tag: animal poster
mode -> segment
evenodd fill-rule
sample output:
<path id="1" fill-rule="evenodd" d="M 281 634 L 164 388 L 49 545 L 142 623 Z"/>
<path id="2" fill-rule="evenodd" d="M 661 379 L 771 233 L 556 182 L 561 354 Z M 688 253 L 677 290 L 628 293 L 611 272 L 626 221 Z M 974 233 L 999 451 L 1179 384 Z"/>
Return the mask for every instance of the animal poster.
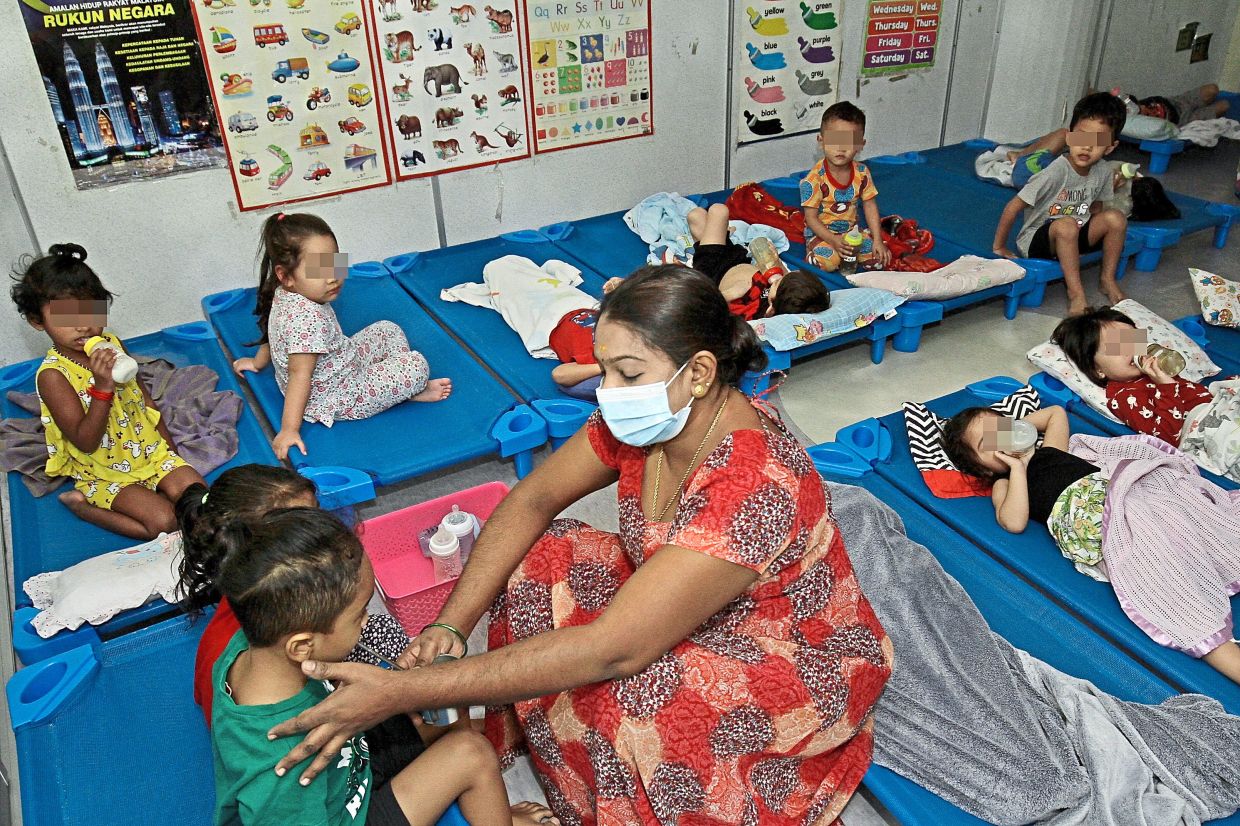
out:
<path id="1" fill-rule="evenodd" d="M 766 0 L 742 0 L 737 4 L 735 40 L 738 52 L 734 58 L 734 91 L 737 143 L 742 144 L 816 131 L 826 108 L 838 99 L 842 0 L 788 0 L 781 2 Z"/>
<path id="2" fill-rule="evenodd" d="M 362 0 L 192 0 L 240 210 L 252 210 L 390 184 L 392 179 L 385 127 L 376 95 L 376 76 Z"/>
<path id="3" fill-rule="evenodd" d="M 529 59 L 533 99 L 535 152 L 545 152 L 653 134 L 653 91 L 651 65 L 651 0 L 568 0 L 564 2 L 540 2 L 526 0 L 529 31 Z"/>
<path id="4" fill-rule="evenodd" d="M 367 0 L 373 4 L 376 51 L 380 55 L 381 79 L 394 150 L 392 162 L 400 180 L 529 157 L 530 143 L 522 57 L 524 44 L 516 0 L 491 0 L 492 5 L 445 0 Z"/>
<path id="5" fill-rule="evenodd" d="M 79 190 L 170 176 L 199 169 L 222 167 L 226 162 L 188 0 L 18 0 L 62 147 Z M 18 130 L 21 119 L 9 121 Z"/>
<path id="6" fill-rule="evenodd" d="M 934 66 L 943 0 L 868 0 L 863 58 L 860 72 L 862 78 L 929 68 Z"/>

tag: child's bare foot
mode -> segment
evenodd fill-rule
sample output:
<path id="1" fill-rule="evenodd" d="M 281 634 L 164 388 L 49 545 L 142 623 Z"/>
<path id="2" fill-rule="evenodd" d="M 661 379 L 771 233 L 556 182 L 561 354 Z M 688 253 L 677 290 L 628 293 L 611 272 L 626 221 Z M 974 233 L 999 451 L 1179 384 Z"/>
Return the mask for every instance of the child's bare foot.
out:
<path id="1" fill-rule="evenodd" d="M 1087 310 L 1088 306 L 1085 298 L 1078 298 L 1076 299 L 1070 299 L 1067 314 L 1068 317 L 1078 316 L 1083 314 Z"/>
<path id="2" fill-rule="evenodd" d="M 410 398 L 414 402 L 437 402 L 445 400 L 450 396 L 452 389 L 451 379 L 447 378 L 429 380 L 424 390 Z"/>
<path id="3" fill-rule="evenodd" d="M 1113 305 L 1126 299 L 1126 295 L 1118 284 L 1102 284 L 1101 290 L 1111 304 Z"/>
<path id="4" fill-rule="evenodd" d="M 546 806 L 530 801 L 524 801 L 511 807 L 514 826 L 536 826 L 550 824 L 554 826 L 560 826 L 560 821 Z"/>
<path id="5" fill-rule="evenodd" d="M 72 490 L 61 494 L 58 499 L 63 505 L 73 513 L 81 518 L 86 510 L 93 507 L 87 500 L 84 494 L 77 490 Z"/>

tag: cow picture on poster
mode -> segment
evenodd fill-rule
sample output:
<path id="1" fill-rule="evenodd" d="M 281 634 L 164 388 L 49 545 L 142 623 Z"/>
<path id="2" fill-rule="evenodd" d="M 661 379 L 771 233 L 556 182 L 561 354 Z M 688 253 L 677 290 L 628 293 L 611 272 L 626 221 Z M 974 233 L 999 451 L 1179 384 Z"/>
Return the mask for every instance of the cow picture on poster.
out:
<path id="1" fill-rule="evenodd" d="M 528 122 L 522 68 L 522 31 L 515 0 L 452 4 L 455 0 L 369 0 L 380 63 L 381 85 L 393 137 L 393 165 L 400 180 L 529 157 Z"/>

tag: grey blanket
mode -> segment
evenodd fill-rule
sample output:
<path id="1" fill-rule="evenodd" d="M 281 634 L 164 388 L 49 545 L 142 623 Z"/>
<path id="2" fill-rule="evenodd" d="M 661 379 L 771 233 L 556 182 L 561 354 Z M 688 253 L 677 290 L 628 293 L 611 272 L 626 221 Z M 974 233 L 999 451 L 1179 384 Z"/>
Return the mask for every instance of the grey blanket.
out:
<path id="1" fill-rule="evenodd" d="M 834 508 L 858 581 L 895 645 L 895 668 L 875 711 L 875 761 L 983 819 L 999 824 L 1047 823 L 1128 826 L 1195 825 L 1230 814 L 1240 807 L 1240 717 L 1229 716 L 1218 702 L 1200 695 L 1179 695 L 1156 706 L 1121 701 L 1020 651 L 993 632 L 966 593 L 927 550 L 908 538 L 896 513 L 862 488 L 828 484 Z"/>
<path id="2" fill-rule="evenodd" d="M 199 364 L 178 368 L 163 360 L 139 360 L 141 366 L 137 377 L 147 390 L 160 413 L 179 455 L 204 475 L 229 461 L 238 452 L 239 440 L 236 425 L 241 415 L 242 399 L 232 391 L 215 391 L 220 376 L 210 368 Z M 8 393 L 8 399 L 20 408 L 32 414 L 32 418 L 13 418 L 0 420 L 0 470 L 20 473 L 32 496 L 42 496 L 58 488 L 65 480 L 47 476 L 45 470 L 47 451 L 37 394 L 14 392 Z"/>

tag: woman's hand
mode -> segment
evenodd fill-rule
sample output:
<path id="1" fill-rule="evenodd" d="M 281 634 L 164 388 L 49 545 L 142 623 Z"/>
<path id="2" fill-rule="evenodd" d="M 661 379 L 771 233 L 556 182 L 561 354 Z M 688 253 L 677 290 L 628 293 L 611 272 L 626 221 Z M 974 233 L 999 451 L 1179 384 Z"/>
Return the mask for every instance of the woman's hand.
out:
<path id="1" fill-rule="evenodd" d="M 280 460 L 286 459 L 290 448 L 294 446 L 298 447 L 303 454 L 308 453 L 298 431 L 282 430 L 274 438 L 272 444 L 276 457 Z"/>
<path id="2" fill-rule="evenodd" d="M 464 656 L 465 649 L 460 640 L 455 634 L 441 627 L 428 627 L 414 639 L 396 661 L 396 665 L 403 669 L 407 669 L 430 665 L 436 657 L 442 654 L 449 654 L 458 658 Z"/>
<path id="3" fill-rule="evenodd" d="M 303 671 L 310 680 L 331 680 L 337 687 L 329 696 L 311 708 L 271 729 L 267 738 L 274 739 L 308 733 L 276 766 L 276 774 L 280 776 L 312 755 L 318 754 L 300 777 L 300 785 L 307 785 L 332 762 L 338 759 L 342 748 L 349 738 L 396 714 L 414 710 L 399 707 L 399 692 L 394 689 L 394 681 L 400 678 L 397 673 L 360 663 L 325 663 L 309 661 L 303 663 Z"/>
<path id="4" fill-rule="evenodd" d="M 95 347 L 93 352 L 89 357 L 89 366 L 94 378 L 94 388 L 100 392 L 109 393 L 115 391 L 115 384 L 112 373 L 114 364 L 118 353 L 109 347 Z"/>

